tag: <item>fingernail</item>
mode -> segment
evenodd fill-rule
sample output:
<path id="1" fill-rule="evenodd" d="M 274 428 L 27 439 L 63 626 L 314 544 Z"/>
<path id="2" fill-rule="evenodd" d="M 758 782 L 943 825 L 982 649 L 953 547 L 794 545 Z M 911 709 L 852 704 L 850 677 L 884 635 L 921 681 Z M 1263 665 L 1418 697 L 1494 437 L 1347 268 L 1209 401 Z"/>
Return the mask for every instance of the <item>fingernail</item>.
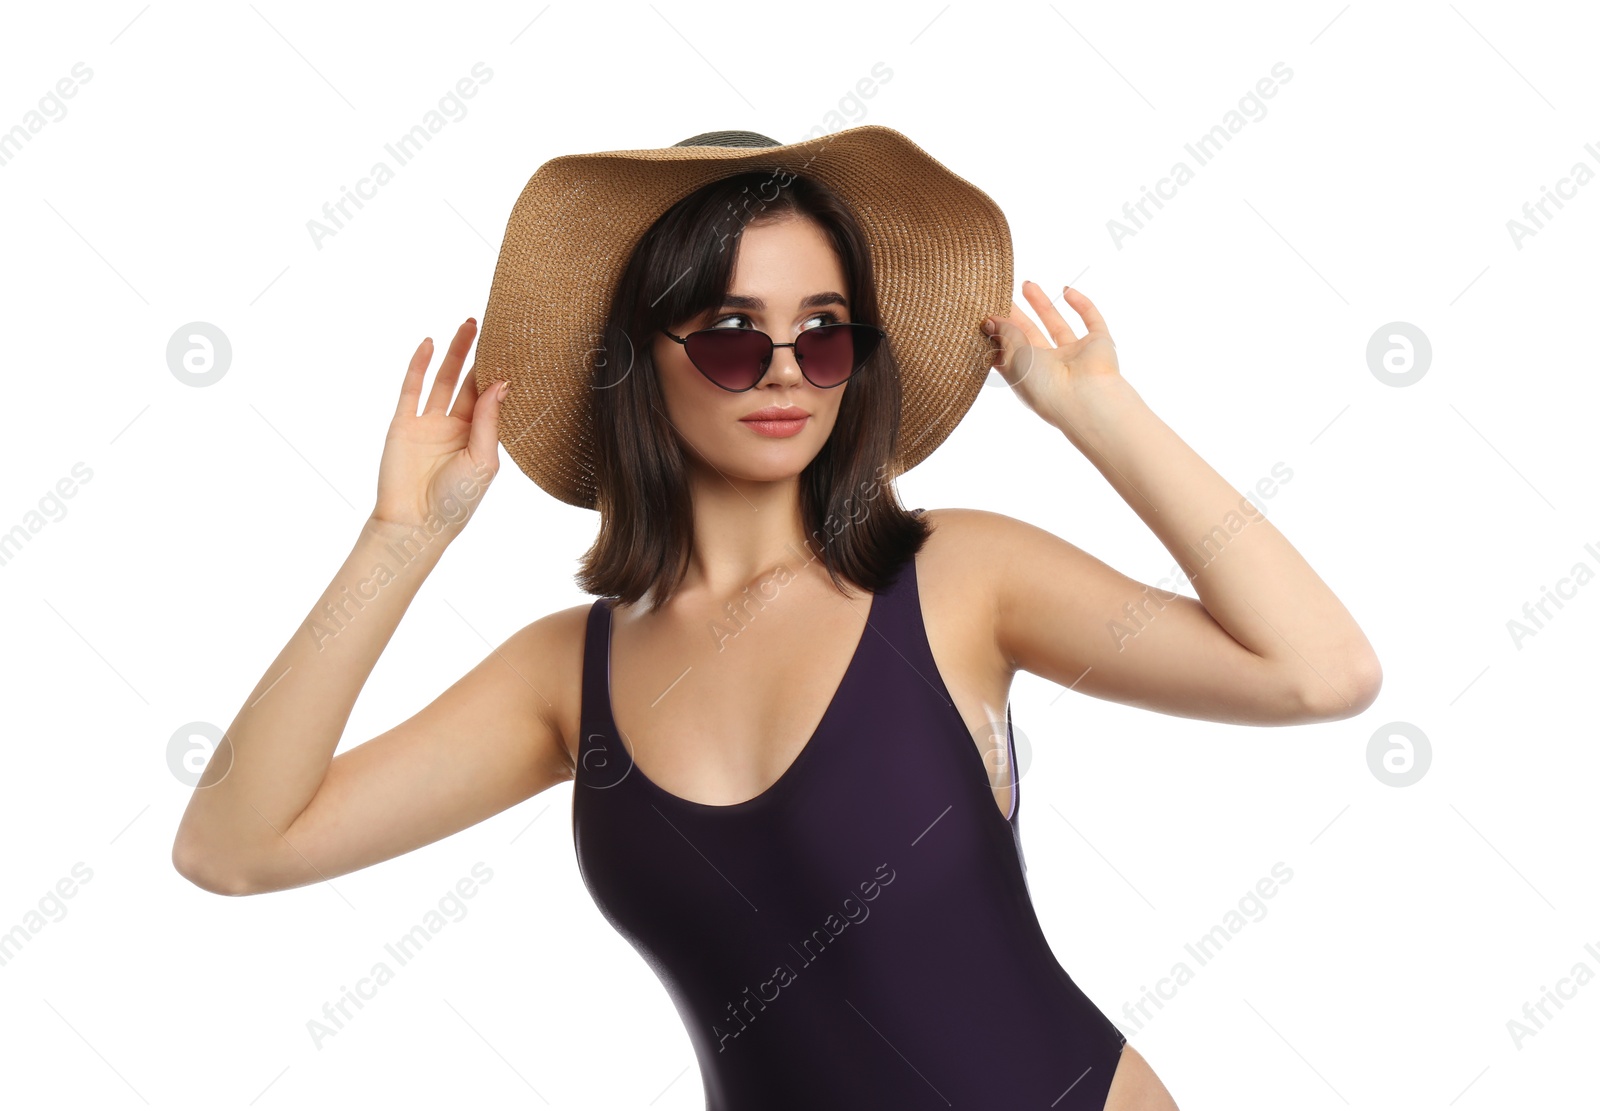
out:
<path id="1" fill-rule="evenodd" d="M 502 380 L 499 386 L 498 391 L 497 400 L 503 400 L 507 394 L 509 389 L 509 380 Z"/>
<path id="2" fill-rule="evenodd" d="M 986 318 L 983 324 L 983 330 L 987 333 L 991 334 L 995 331 L 996 327 L 994 320 L 991 318 Z"/>

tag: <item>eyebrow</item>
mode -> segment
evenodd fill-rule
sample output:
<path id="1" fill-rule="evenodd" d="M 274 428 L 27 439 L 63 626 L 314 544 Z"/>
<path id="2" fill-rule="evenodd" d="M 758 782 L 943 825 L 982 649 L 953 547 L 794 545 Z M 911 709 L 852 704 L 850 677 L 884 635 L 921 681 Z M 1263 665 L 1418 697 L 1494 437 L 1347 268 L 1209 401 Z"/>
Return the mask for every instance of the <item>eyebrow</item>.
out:
<path id="1" fill-rule="evenodd" d="M 808 295 L 800 301 L 800 308 L 805 309 L 831 305 L 837 305 L 848 308 L 848 303 L 842 295 L 832 290 Z M 721 307 L 747 309 L 760 311 L 766 309 L 766 303 L 760 298 L 729 293 L 723 299 Z"/>

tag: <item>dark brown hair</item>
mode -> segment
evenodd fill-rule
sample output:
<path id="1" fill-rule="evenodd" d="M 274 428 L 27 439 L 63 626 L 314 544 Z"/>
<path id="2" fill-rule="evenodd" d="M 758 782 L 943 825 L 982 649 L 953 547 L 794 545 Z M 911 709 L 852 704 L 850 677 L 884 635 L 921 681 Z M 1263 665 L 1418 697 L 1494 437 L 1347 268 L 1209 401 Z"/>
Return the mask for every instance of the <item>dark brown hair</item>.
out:
<path id="1" fill-rule="evenodd" d="M 585 592 L 630 604 L 649 594 L 657 606 L 675 594 L 687 570 L 693 524 L 684 445 L 665 416 L 665 403 L 652 354 L 656 331 L 719 307 L 732 279 L 734 258 L 744 228 L 796 215 L 814 221 L 830 240 L 845 274 L 852 321 L 882 326 L 869 246 L 853 213 L 831 189 L 814 179 L 782 171 L 740 173 L 707 184 L 670 207 L 640 239 L 614 291 L 591 381 L 595 476 L 601 531 L 582 559 L 576 582 Z M 810 560 L 820 558 L 836 586 L 844 579 L 874 594 L 885 588 L 903 561 L 919 550 L 932 527 L 900 505 L 888 473 L 900 424 L 900 378 L 891 333 L 861 370 L 844 384 L 837 421 L 826 443 L 799 477 L 801 510 Z"/>

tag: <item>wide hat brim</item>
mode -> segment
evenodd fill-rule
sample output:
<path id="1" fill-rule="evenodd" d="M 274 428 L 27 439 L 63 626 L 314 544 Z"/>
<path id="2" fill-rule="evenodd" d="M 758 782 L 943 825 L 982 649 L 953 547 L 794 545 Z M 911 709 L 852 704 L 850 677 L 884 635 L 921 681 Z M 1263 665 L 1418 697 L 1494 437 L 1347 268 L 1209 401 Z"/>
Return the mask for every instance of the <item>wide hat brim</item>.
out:
<path id="1" fill-rule="evenodd" d="M 504 378 L 512 384 L 500 413 L 500 441 L 525 474 L 564 503 L 595 509 L 591 378 L 615 285 L 640 238 L 669 207 L 703 185 L 731 174 L 766 169 L 814 177 L 834 189 L 855 213 L 870 246 L 882 322 L 901 374 L 902 421 L 889 477 L 897 477 L 921 462 L 947 437 L 974 402 L 992 366 L 993 342 L 980 330 L 984 315 L 1008 315 L 1012 304 L 1013 256 L 1009 225 L 995 201 L 895 130 L 881 125 L 863 125 L 796 143 L 754 147 L 698 145 L 559 156 L 540 166 L 524 188 L 509 218 L 479 336 L 473 370 L 479 391 Z"/>

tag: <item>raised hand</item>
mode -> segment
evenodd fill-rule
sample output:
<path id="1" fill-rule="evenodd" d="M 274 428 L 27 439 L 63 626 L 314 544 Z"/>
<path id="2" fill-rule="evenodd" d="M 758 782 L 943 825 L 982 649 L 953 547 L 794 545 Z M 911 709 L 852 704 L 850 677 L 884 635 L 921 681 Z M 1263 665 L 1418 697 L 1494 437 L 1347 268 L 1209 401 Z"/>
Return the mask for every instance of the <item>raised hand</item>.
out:
<path id="1" fill-rule="evenodd" d="M 996 367 L 1022 400 L 1042 418 L 1059 427 L 1070 405 L 1069 394 L 1081 386 L 1121 377 L 1114 343 L 1102 317 L 1090 299 L 1077 289 L 1066 288 L 1063 299 L 1082 319 L 1088 331 L 1079 338 L 1040 286 L 1030 281 L 1023 282 L 1023 293 L 1048 331 L 1048 337 L 1014 301 L 1013 310 L 1006 318 L 987 317 L 984 327 L 998 342 Z"/>
<path id="2" fill-rule="evenodd" d="M 417 413 L 423 379 L 433 352 L 432 338 L 424 338 L 410 361 L 381 459 L 373 521 L 403 527 L 423 526 L 432 531 L 459 531 L 466 524 L 498 470 L 498 416 L 507 383 L 501 382 L 478 394 L 473 373 L 469 373 L 451 405 L 466 354 L 476 333 L 476 322 L 469 318 L 458 330 L 444 358 L 422 411 Z"/>

